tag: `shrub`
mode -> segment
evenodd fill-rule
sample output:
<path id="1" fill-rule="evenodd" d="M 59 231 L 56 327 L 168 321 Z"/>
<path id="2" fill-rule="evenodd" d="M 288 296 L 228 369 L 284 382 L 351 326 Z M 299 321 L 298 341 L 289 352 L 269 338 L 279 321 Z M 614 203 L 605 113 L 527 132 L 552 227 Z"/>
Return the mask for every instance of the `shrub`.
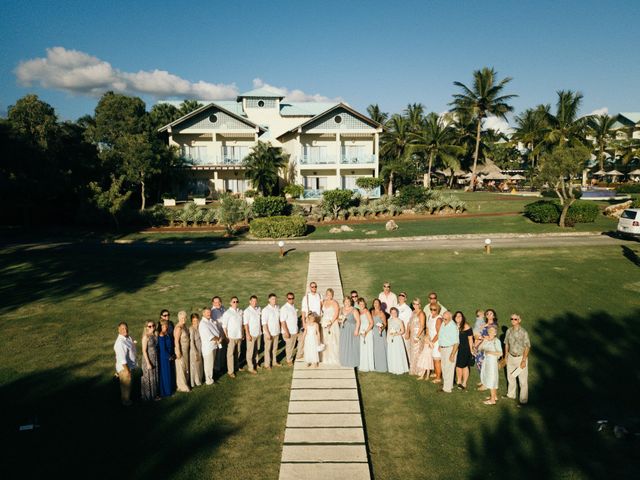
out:
<path id="1" fill-rule="evenodd" d="M 254 219 L 250 225 L 250 231 L 253 236 L 260 238 L 273 238 L 296 237 L 304 236 L 306 232 L 306 222 L 303 216 L 274 216 L 272 217 L 267 217 Z"/>
<path id="2" fill-rule="evenodd" d="M 290 185 L 286 185 L 283 189 L 283 193 L 291 195 L 294 198 L 299 198 L 303 195 L 304 191 L 304 187 L 302 185 L 292 184 L 288 184 Z"/>
<path id="3" fill-rule="evenodd" d="M 412 208 L 417 205 L 425 203 L 430 199 L 432 195 L 431 191 L 422 186 L 412 185 L 408 185 L 401 188 L 394 199 L 395 204 L 401 207 L 408 208 Z"/>
<path id="4" fill-rule="evenodd" d="M 383 185 L 384 181 L 382 178 L 370 177 L 360 177 L 356 179 L 356 183 L 357 187 L 367 190 L 371 190 Z"/>
<path id="5" fill-rule="evenodd" d="M 597 204 L 586 201 L 577 201 L 572 204 L 567 213 L 567 218 L 570 223 L 593 223 L 599 215 L 600 210 Z"/>
<path id="6" fill-rule="evenodd" d="M 640 183 L 626 183 L 628 184 L 623 184 L 616 187 L 616 191 L 619 193 L 640 193 Z"/>
<path id="7" fill-rule="evenodd" d="M 541 200 L 525 206 L 524 215 L 537 223 L 558 223 L 562 209 L 560 202 Z M 586 201 L 577 201 L 572 204 L 567 213 L 566 224 L 571 226 L 577 223 L 591 223 L 595 221 L 599 213 L 599 209 L 597 205 Z"/>
<path id="8" fill-rule="evenodd" d="M 244 192 L 244 197 L 247 198 L 253 198 L 257 196 L 258 194 L 258 192 L 257 191 L 253 189 L 250 189 Z"/>
<path id="9" fill-rule="evenodd" d="M 558 199 L 558 197 L 557 193 L 553 190 L 545 190 L 541 192 L 541 194 L 543 198 L 547 198 Z M 582 190 L 579 188 L 573 188 L 573 193 L 576 199 L 577 199 L 581 198 L 582 194 Z"/>
<path id="10" fill-rule="evenodd" d="M 630 208 L 640 208 L 640 198 L 637 198 L 633 200 Z"/>
<path id="11" fill-rule="evenodd" d="M 252 207 L 253 215 L 255 218 L 280 216 L 286 213 L 288 205 L 286 199 L 282 197 L 268 196 L 264 197 L 255 197 Z"/>
<path id="12" fill-rule="evenodd" d="M 217 210 L 217 219 L 219 223 L 225 227 L 227 234 L 231 235 L 235 234 L 237 224 L 241 222 L 245 217 L 244 206 L 246 203 L 230 194 L 222 194 L 220 201 L 220 205 Z"/>
<path id="13" fill-rule="evenodd" d="M 339 211 L 348 209 L 352 202 L 352 192 L 349 190 L 343 190 L 337 189 L 335 190 L 328 190 L 323 193 L 322 205 L 322 209 L 324 213 L 331 215 L 333 219 L 337 218 Z"/>

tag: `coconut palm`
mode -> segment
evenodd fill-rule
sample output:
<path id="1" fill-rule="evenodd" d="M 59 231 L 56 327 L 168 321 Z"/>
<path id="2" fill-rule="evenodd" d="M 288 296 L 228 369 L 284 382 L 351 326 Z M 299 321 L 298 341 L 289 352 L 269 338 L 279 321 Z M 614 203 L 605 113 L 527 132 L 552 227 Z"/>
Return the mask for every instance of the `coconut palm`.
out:
<path id="1" fill-rule="evenodd" d="M 367 107 L 367 111 L 370 118 L 374 121 L 382 125 L 386 122 L 389 116 L 387 112 L 382 112 L 377 104 L 372 104 Z"/>
<path id="2" fill-rule="evenodd" d="M 424 153 L 428 159 L 427 172 L 425 182 L 425 187 L 430 188 L 431 184 L 431 172 L 434 164 L 439 162 L 451 168 L 452 172 L 459 167 L 459 161 L 457 157 L 463 154 L 465 150 L 462 146 L 456 145 L 456 132 L 453 126 L 447 123 L 436 114 L 432 112 L 425 117 L 423 128 L 419 132 L 411 134 L 412 151 Z"/>
<path id="3" fill-rule="evenodd" d="M 243 160 L 243 164 L 246 168 L 245 175 L 252 183 L 253 188 L 265 195 L 269 195 L 277 190 L 279 179 L 279 173 L 287 166 L 289 155 L 283 151 L 281 147 L 274 147 L 269 143 L 259 141 L 252 149 L 251 153 Z"/>
<path id="4" fill-rule="evenodd" d="M 599 163 L 600 170 L 604 170 L 604 160 L 606 156 L 606 151 L 615 137 L 615 134 L 612 127 L 616 119 L 606 114 L 602 115 L 596 115 L 589 119 L 588 124 L 589 133 L 593 139 L 594 144 Z"/>
<path id="5" fill-rule="evenodd" d="M 422 129 L 424 121 L 424 106 L 420 103 L 415 103 L 411 104 L 408 104 L 404 112 L 405 117 L 409 123 L 411 131 L 416 132 L 420 131 Z"/>
<path id="6" fill-rule="evenodd" d="M 382 134 L 381 139 L 380 153 L 384 164 L 381 172 L 389 181 L 387 190 L 389 195 L 393 195 L 393 186 L 394 176 L 405 167 L 410 152 L 411 134 L 411 126 L 408 120 L 404 117 L 398 114 L 394 114 L 387 123 L 385 132 Z"/>
<path id="7" fill-rule="evenodd" d="M 197 100 L 191 99 L 186 99 L 178 106 L 180 116 L 184 116 L 193 111 L 196 110 L 202 106 Z"/>
<path id="8" fill-rule="evenodd" d="M 583 96 L 580 92 L 574 92 L 570 90 L 562 90 L 557 92 L 558 98 L 556 105 L 556 111 L 555 116 L 551 114 L 547 116 L 549 127 L 545 139 L 549 146 L 553 148 L 560 146 L 588 146 L 589 143 L 586 138 L 588 123 L 591 117 L 589 116 L 577 117 Z"/>
<path id="9" fill-rule="evenodd" d="M 512 136 L 512 140 L 522 143 L 529 153 L 530 157 L 530 167 L 534 168 L 538 157 L 544 148 L 544 139 L 549 127 L 548 120 L 550 105 L 539 105 L 535 108 L 526 110 L 520 115 L 515 117 L 515 130 Z"/>
<path id="10" fill-rule="evenodd" d="M 509 76 L 499 81 L 497 79 L 497 72 L 492 68 L 485 67 L 480 70 L 474 71 L 473 75 L 474 79 L 471 89 L 461 82 L 454 81 L 454 85 L 462 89 L 462 93 L 453 94 L 454 99 L 451 104 L 456 112 L 465 112 L 473 114 L 476 124 L 476 131 L 471 182 L 472 188 L 475 189 L 477 164 L 479 155 L 480 140 L 483 120 L 490 114 L 504 119 L 507 113 L 511 112 L 514 108 L 507 102 L 518 95 L 501 95 L 506 84 L 512 80 Z"/>

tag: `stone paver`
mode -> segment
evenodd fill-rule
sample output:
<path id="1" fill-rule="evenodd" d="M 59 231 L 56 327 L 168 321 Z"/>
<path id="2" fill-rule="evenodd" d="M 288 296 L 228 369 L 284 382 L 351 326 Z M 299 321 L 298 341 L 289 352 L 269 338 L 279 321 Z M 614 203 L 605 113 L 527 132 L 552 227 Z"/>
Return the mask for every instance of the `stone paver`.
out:
<path id="1" fill-rule="evenodd" d="M 365 441 L 364 434 L 361 428 L 338 428 L 291 428 L 286 430 L 284 442 L 287 443 L 355 443 L 364 444 Z"/>
<path id="2" fill-rule="evenodd" d="M 355 372 L 353 368 L 321 365 L 317 368 L 309 368 L 301 361 L 295 361 L 279 478 L 283 480 L 301 480 L 345 478 L 349 480 L 370 480 L 370 471 Z M 328 288 L 333 288 L 337 302 L 342 302 L 342 287 L 335 252 L 310 253 L 307 284 L 313 281 L 318 284 L 318 291 L 323 293 Z"/>

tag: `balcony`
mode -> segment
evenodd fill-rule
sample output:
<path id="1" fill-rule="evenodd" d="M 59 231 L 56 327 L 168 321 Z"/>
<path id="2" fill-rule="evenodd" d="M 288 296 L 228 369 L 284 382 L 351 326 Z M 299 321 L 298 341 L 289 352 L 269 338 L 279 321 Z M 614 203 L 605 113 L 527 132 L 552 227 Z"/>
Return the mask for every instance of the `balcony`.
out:
<path id="1" fill-rule="evenodd" d="M 353 165 L 357 164 L 360 165 L 372 165 L 376 163 L 376 155 L 346 155 L 343 154 L 340 160 L 340 164 L 344 164 Z"/>
<path id="2" fill-rule="evenodd" d="M 213 154 L 204 149 L 198 150 L 194 149 L 192 152 L 183 150 L 183 154 L 182 157 L 191 162 L 192 162 L 193 166 L 239 166 L 243 164 L 243 161 L 246 156 L 245 152 L 233 152 L 231 153 L 222 151 L 218 154 Z"/>

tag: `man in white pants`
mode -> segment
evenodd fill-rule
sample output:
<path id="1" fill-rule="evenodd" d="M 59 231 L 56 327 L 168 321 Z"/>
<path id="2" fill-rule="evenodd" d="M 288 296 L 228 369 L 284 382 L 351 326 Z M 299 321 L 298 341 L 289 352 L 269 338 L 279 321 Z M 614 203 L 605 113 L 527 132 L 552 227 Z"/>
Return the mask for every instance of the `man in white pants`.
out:
<path id="1" fill-rule="evenodd" d="M 521 327 L 521 317 L 517 314 L 512 314 L 510 319 L 512 325 L 507 331 L 505 337 L 505 353 L 507 373 L 508 389 L 507 398 L 516 399 L 517 388 L 519 383 L 520 388 L 519 403 L 525 405 L 528 401 L 528 357 L 530 349 L 530 341 L 528 333 L 525 329 Z M 518 374 L 515 377 L 514 373 Z"/>
<path id="2" fill-rule="evenodd" d="M 296 341 L 298 337 L 298 318 L 297 311 L 294 305 L 295 295 L 291 292 L 287 292 L 287 301 L 280 309 L 280 317 L 281 329 L 285 342 L 286 361 L 288 366 L 293 366 L 293 351 L 296 345 Z M 298 342 L 298 349 L 300 349 L 300 342 Z"/>
<path id="3" fill-rule="evenodd" d="M 243 311 L 243 323 L 245 331 L 246 345 L 246 360 L 249 374 L 256 374 L 257 357 L 262 344 L 261 308 L 258 305 L 258 296 L 252 295 L 249 301 L 249 306 Z"/>
<path id="4" fill-rule="evenodd" d="M 397 297 L 398 303 L 396 307 L 398 310 L 398 316 L 403 323 L 405 328 L 404 342 L 406 351 L 410 353 L 410 332 L 409 323 L 413 314 L 413 310 L 411 308 L 406 302 L 406 296 L 407 296 L 405 292 L 400 292 Z M 411 359 L 409 354 L 409 356 L 409 362 Z"/>
<path id="5" fill-rule="evenodd" d="M 457 325 L 452 319 L 451 313 L 447 311 L 443 313 L 443 321 L 438 336 L 439 347 L 441 358 L 442 366 L 443 386 L 442 391 L 446 393 L 451 393 L 453 384 L 457 356 L 457 352 L 459 345 L 459 334 Z"/>
<path id="6" fill-rule="evenodd" d="M 280 310 L 277 304 L 277 297 L 274 293 L 270 293 L 268 299 L 269 304 L 262 309 L 261 320 L 264 336 L 265 345 L 264 350 L 264 369 L 271 370 L 272 366 L 279 367 L 282 365 L 277 362 L 277 353 L 280 334 Z"/>
<path id="7" fill-rule="evenodd" d="M 216 355 L 221 335 L 217 322 L 213 321 L 211 317 L 211 310 L 205 307 L 202 311 L 202 318 L 198 327 L 201 338 L 204 371 L 205 375 L 205 381 L 206 385 L 211 385 L 215 383 L 213 376 Z"/>
<path id="8" fill-rule="evenodd" d="M 235 371 L 238 360 L 239 352 L 243 336 L 243 325 L 242 310 L 238 309 L 239 298 L 235 296 L 230 299 L 230 308 L 225 311 L 221 320 L 225 335 L 228 340 L 227 353 L 226 357 L 227 363 L 227 369 L 229 377 L 235 378 Z"/>
<path id="9" fill-rule="evenodd" d="M 309 283 L 309 290 L 302 299 L 301 308 L 301 314 L 302 326 L 301 331 L 305 329 L 307 315 L 312 312 L 316 313 L 320 317 L 322 313 L 322 302 L 323 298 L 322 295 L 317 292 L 317 283 L 313 281 Z M 299 359 L 303 358 L 304 354 L 304 343 L 300 342 L 298 348 L 296 358 Z"/>

